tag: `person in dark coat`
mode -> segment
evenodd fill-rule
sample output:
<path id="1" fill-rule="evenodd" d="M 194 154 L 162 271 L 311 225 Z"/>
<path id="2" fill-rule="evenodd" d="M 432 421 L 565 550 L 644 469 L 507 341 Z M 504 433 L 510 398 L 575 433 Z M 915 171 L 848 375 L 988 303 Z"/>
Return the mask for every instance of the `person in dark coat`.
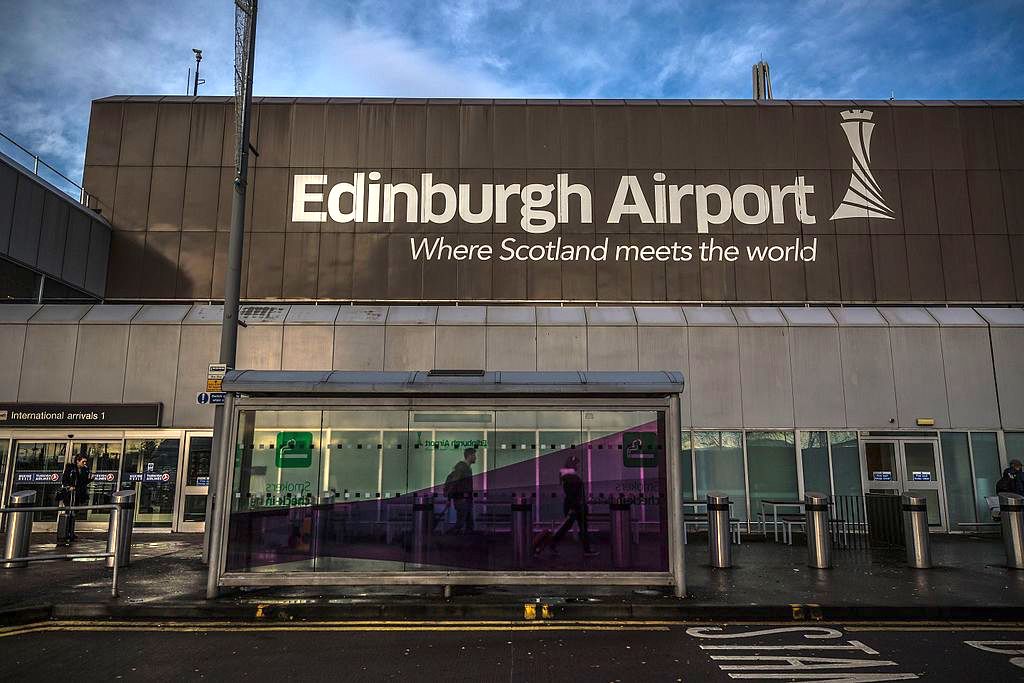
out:
<path id="1" fill-rule="evenodd" d="M 472 466 L 476 461 L 476 448 L 465 448 L 463 459 L 456 463 L 445 482 L 445 494 L 449 501 L 456 511 L 456 523 L 450 531 L 456 533 L 463 531 L 470 532 L 474 531 L 473 508 L 473 494 L 474 490 L 472 470 Z"/>
<path id="2" fill-rule="evenodd" d="M 88 487 L 92 479 L 88 464 L 88 458 L 84 455 L 80 454 L 75 456 L 73 462 L 66 464 L 61 481 L 65 494 L 63 500 L 68 506 L 87 505 L 89 501 L 88 494 Z M 72 520 L 76 515 L 75 511 L 71 511 Z M 71 541 L 75 538 L 72 530 Z M 71 529 L 75 528 L 72 523 Z M 74 496 L 70 495 L 73 491 Z"/>
<path id="3" fill-rule="evenodd" d="M 591 548 L 587 522 L 587 504 L 585 487 L 582 479 L 578 472 L 579 457 L 575 454 L 568 456 L 564 467 L 560 471 L 560 478 L 564 494 L 563 507 L 563 512 L 566 516 L 564 521 L 553 537 L 550 542 L 550 550 L 553 554 L 557 554 L 557 545 L 568 532 L 574 524 L 578 525 L 580 540 L 583 546 L 584 556 L 594 556 L 599 554 Z"/>
<path id="4" fill-rule="evenodd" d="M 1024 469 L 1020 460 L 1010 460 L 1010 466 L 1005 469 L 1002 478 L 996 483 L 996 493 L 1014 493 L 1024 495 Z"/>

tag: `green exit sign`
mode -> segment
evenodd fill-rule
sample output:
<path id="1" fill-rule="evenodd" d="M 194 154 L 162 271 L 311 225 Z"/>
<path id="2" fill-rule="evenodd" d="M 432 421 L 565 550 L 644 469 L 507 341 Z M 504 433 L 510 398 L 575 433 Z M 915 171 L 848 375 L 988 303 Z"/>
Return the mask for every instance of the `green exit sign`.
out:
<path id="1" fill-rule="evenodd" d="M 657 467 L 657 432 L 623 432 L 623 463 L 625 467 Z"/>
<path id="2" fill-rule="evenodd" d="M 313 434 L 309 432 L 280 432 L 277 436 L 275 463 L 278 468 L 306 468 L 312 464 L 313 446 Z"/>

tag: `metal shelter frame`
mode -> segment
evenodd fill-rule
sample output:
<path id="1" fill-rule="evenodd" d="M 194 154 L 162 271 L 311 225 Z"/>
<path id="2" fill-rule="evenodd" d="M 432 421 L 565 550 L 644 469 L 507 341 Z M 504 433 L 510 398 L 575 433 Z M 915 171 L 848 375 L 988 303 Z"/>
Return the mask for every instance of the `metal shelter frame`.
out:
<path id="1" fill-rule="evenodd" d="M 419 585 L 551 585 L 555 584 L 670 585 L 677 597 L 685 596 L 685 571 L 683 545 L 682 493 L 679 486 L 681 444 L 680 401 L 685 382 L 680 372 L 504 372 L 454 371 L 412 372 L 316 371 L 280 371 L 234 370 L 224 377 L 225 409 L 230 428 L 224 431 L 221 453 L 234 453 L 240 412 L 247 409 L 280 410 L 321 410 L 361 408 L 398 409 L 532 409 L 657 410 L 665 413 L 665 462 L 668 556 L 668 572 L 502 571 L 489 572 L 469 570 L 349 572 L 226 572 L 228 528 L 233 487 L 233 458 L 222 458 L 218 463 L 211 521 L 207 526 L 211 551 L 206 595 L 214 599 L 222 586 Z"/>

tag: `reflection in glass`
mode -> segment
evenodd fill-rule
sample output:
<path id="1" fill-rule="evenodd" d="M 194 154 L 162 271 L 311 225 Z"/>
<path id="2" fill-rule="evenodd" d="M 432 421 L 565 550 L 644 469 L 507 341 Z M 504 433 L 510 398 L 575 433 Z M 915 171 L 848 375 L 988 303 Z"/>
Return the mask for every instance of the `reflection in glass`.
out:
<path id="1" fill-rule="evenodd" d="M 1001 471 L 996 434 L 992 432 L 973 432 L 970 437 L 973 454 L 974 476 L 974 499 L 979 521 L 991 521 L 986 497 L 996 495 L 995 489 L 996 483 L 1001 476 Z"/>
<path id="2" fill-rule="evenodd" d="M 739 519 L 747 519 L 747 512 L 742 440 L 742 433 L 737 431 L 698 431 L 693 433 L 694 456 L 696 461 L 697 485 L 697 500 L 705 500 L 708 492 L 722 493 L 729 496 L 732 503 L 732 516 Z"/>
<path id="3" fill-rule="evenodd" d="M 865 448 L 868 480 L 872 482 L 894 482 L 900 480 L 900 474 L 896 465 L 896 444 L 889 442 L 867 442 Z"/>
<path id="4" fill-rule="evenodd" d="M 122 441 L 111 441 L 109 442 L 74 442 L 72 446 L 72 456 L 68 461 L 73 463 L 78 456 L 86 456 L 93 479 L 89 487 L 89 501 L 76 501 L 76 504 L 106 505 L 111 503 L 111 495 L 115 490 L 121 456 Z M 79 521 L 98 521 L 105 522 L 110 512 L 103 510 L 90 510 L 77 513 Z"/>
<path id="5" fill-rule="evenodd" d="M 134 522 L 135 527 L 170 527 L 173 521 L 180 439 L 174 438 L 164 439 L 154 438 L 150 439 L 128 439 L 125 443 L 125 453 L 121 479 L 121 490 L 134 490 L 136 494 L 136 506 Z"/>
<path id="6" fill-rule="evenodd" d="M 801 458 L 804 492 L 820 492 L 831 495 L 831 482 L 827 433 L 823 431 L 803 431 L 801 435 Z"/>
<path id="7" fill-rule="evenodd" d="M 67 441 L 50 442 L 15 441 L 15 453 L 14 478 L 12 492 L 27 490 L 36 491 L 35 507 L 48 507 L 56 505 L 56 495 L 59 489 L 67 454 Z M 33 521 L 56 521 L 56 512 L 36 512 L 33 517 Z"/>
<path id="8" fill-rule="evenodd" d="M 755 514 L 761 511 L 761 500 L 797 500 L 799 492 L 798 487 L 794 432 L 778 431 L 752 431 L 746 433 L 748 476 L 751 509 Z M 823 492 L 829 493 L 826 487 Z"/>
<path id="9" fill-rule="evenodd" d="M 846 431 L 829 433 L 831 448 L 834 495 L 860 496 L 862 492 L 862 477 L 857 432 Z"/>
<path id="10" fill-rule="evenodd" d="M 940 435 L 947 507 L 951 528 L 962 522 L 972 523 L 977 521 L 971 467 L 967 433 L 963 432 L 944 432 Z M 989 521 L 983 518 L 979 521 Z"/>

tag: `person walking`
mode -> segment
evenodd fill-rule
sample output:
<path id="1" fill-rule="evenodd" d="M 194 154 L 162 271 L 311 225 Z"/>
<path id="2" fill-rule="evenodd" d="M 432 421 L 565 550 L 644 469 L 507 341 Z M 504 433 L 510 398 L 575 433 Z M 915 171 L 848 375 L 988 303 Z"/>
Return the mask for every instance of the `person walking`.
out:
<path id="1" fill-rule="evenodd" d="M 445 481 L 444 492 L 450 506 L 454 506 L 456 513 L 456 521 L 449 533 L 470 532 L 474 531 L 473 508 L 473 495 L 474 491 L 472 466 L 476 461 L 476 448 L 466 448 L 463 455 L 463 459 L 457 462 Z"/>
<path id="2" fill-rule="evenodd" d="M 578 527 L 580 540 L 583 546 L 584 556 L 591 557 L 595 556 L 599 553 L 591 548 L 587 520 L 587 504 L 585 487 L 582 479 L 578 472 L 579 458 L 577 454 L 572 454 L 566 460 L 565 467 L 560 470 L 560 479 L 564 493 L 563 512 L 566 516 L 564 521 L 549 542 L 550 553 L 557 555 L 557 546 L 575 523 Z M 541 544 L 535 546 L 534 553 L 539 553 L 547 539 L 542 539 Z"/>

